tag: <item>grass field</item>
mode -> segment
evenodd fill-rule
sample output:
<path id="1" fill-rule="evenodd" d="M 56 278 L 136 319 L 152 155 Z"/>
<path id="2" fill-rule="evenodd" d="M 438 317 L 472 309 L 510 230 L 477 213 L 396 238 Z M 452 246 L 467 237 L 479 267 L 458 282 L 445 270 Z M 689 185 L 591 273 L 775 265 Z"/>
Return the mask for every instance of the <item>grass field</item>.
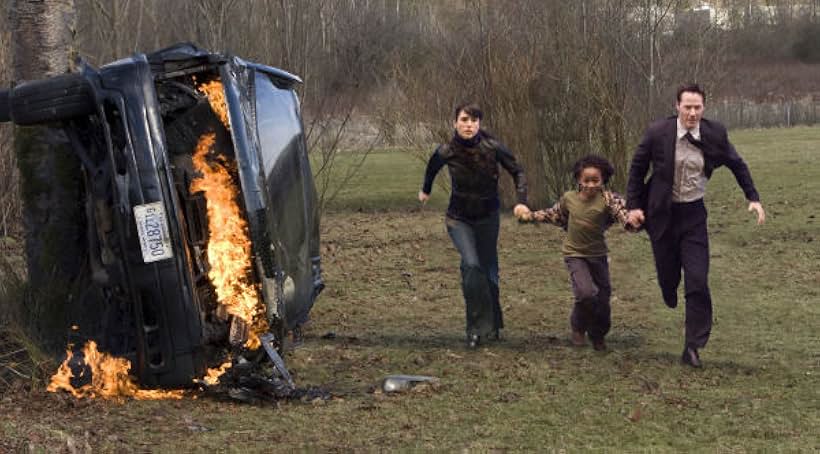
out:
<path id="1" fill-rule="evenodd" d="M 368 158 L 365 175 L 351 183 L 332 203 L 323 220 L 323 262 L 328 286 L 316 304 L 304 346 L 286 358 L 299 386 L 321 386 L 337 396 L 330 401 L 292 402 L 251 406 L 192 395 L 182 401 L 124 402 L 79 401 L 37 390 L 4 396 L 0 402 L 0 449 L 55 450 L 228 452 L 308 450 L 477 450 L 693 452 L 775 452 L 820 451 L 820 167 L 820 127 L 733 132 L 732 139 L 750 166 L 769 218 L 765 226 L 757 227 L 729 170 L 719 169 L 707 188 L 712 259 L 710 280 L 716 317 L 711 341 L 701 356 L 706 368 L 696 371 L 678 364 L 683 338 L 683 307 L 670 311 L 660 300 L 647 238 L 613 229 L 609 234 L 613 295 L 613 325 L 606 354 L 571 346 L 567 335 L 571 296 L 559 250 L 562 232 L 550 226 L 520 225 L 505 213 L 500 241 L 501 297 L 507 326 L 503 340 L 469 352 L 463 346 L 464 311 L 459 288 L 458 257 L 443 227 L 446 194 L 438 187 L 430 204 L 421 210 L 415 201 L 424 164 L 403 153 L 376 153 Z M 384 375 L 399 373 L 439 376 L 441 383 L 394 396 L 373 392 Z"/>

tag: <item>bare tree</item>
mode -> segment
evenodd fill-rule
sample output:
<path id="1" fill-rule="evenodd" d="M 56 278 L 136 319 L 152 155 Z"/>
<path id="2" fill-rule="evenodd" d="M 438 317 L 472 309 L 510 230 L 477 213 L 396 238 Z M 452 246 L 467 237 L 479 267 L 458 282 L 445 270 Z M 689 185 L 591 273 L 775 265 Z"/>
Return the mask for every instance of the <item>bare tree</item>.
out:
<path id="1" fill-rule="evenodd" d="M 13 76 L 16 81 L 45 77 L 66 72 L 71 67 L 75 52 L 73 41 L 76 28 L 75 6 L 73 0 L 28 1 L 24 0 L 11 0 L 11 24 L 13 51 Z"/>
<path id="2" fill-rule="evenodd" d="M 16 167 L 16 160 L 12 144 L 12 126 L 7 123 L 0 123 L 0 238 L 11 235 L 20 234 L 20 225 L 21 205 L 19 195 L 19 174 Z M 11 73 L 11 49 L 7 46 L 0 46 L 0 87 L 10 87 Z M 11 35 L 8 27 L 6 14 L 0 14 L 0 42 L 9 43 Z"/>
<path id="3" fill-rule="evenodd" d="M 23 218 L 26 236 L 26 249 L 30 294 L 29 301 L 20 303 L 29 326 L 35 329 L 35 335 L 55 350 L 63 337 L 72 277 L 81 264 L 84 256 L 79 238 L 84 236 L 76 220 L 82 218 L 80 198 L 81 187 L 79 161 L 69 151 L 66 139 L 60 130 L 47 126 L 16 128 L 14 137 L 17 161 L 21 174 L 23 201 Z M 11 5 L 11 17 L 10 26 L 13 46 L 12 65 L 14 81 L 39 79 L 68 72 L 75 54 L 73 43 L 75 29 L 75 6 L 73 0 L 52 0 L 48 1 L 14 0 Z"/>
<path id="4" fill-rule="evenodd" d="M 335 179 L 337 150 L 356 146 L 366 152 L 373 142 L 351 145 L 360 124 L 374 125 L 378 139 L 410 146 L 422 158 L 429 156 L 434 142 L 449 139 L 451 107 L 470 98 L 483 104 L 488 113 L 486 125 L 513 149 L 527 168 L 534 202 L 545 203 L 570 183 L 566 177 L 568 165 L 583 152 L 598 152 L 611 158 L 619 170 L 613 182 L 618 188 L 637 135 L 649 120 L 671 111 L 673 90 L 684 79 L 703 83 L 714 97 L 738 84 L 737 62 L 757 55 L 796 55 L 805 61 L 820 60 L 816 19 L 819 1 L 773 0 L 766 2 L 726 0 L 726 20 L 718 27 L 711 19 L 693 25 L 685 19 L 704 15 L 695 0 L 581 0 L 573 2 L 554 0 L 442 0 L 435 2 L 416 0 L 197 0 L 182 2 L 154 0 L 76 0 L 79 13 L 77 33 L 80 53 L 98 64 L 137 51 L 146 51 L 189 40 L 213 50 L 229 52 L 293 72 L 305 80 L 299 89 L 310 147 L 322 193 L 331 198 L 352 175 Z M 744 68 L 742 80 L 752 79 L 755 73 Z M 22 37 L 15 45 L 41 42 Z M 510 201 L 511 189 L 504 183 L 505 198 Z M 51 61 L 46 50 L 37 55 Z M 43 2 L 52 6 L 72 2 Z"/>

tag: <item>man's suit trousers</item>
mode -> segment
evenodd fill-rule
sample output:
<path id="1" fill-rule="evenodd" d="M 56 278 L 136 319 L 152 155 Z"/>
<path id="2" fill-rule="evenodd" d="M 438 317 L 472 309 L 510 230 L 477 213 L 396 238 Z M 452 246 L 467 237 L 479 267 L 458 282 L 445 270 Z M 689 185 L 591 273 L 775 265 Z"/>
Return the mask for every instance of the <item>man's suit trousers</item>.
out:
<path id="1" fill-rule="evenodd" d="M 664 232 L 652 240 L 652 245 L 659 285 L 665 302 L 669 307 L 677 307 L 677 291 L 683 270 L 685 297 L 685 345 L 700 349 L 705 346 L 710 336 L 712 323 L 712 304 L 708 282 L 709 260 L 709 248 L 707 228 L 707 212 L 702 199 L 692 202 L 672 204 L 670 220 Z"/>

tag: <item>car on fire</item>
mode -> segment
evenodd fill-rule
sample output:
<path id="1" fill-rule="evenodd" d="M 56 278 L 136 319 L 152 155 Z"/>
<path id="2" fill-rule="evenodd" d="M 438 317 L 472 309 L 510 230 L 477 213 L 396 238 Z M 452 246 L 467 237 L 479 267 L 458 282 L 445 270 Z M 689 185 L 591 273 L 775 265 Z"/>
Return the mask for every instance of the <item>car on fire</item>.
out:
<path id="1" fill-rule="evenodd" d="M 233 350 L 259 348 L 259 336 L 272 334 L 281 349 L 288 333 L 303 325 L 323 284 L 320 265 L 318 203 L 307 152 L 299 101 L 294 89 L 302 80 L 285 71 L 183 43 L 148 54 L 138 54 L 95 68 L 81 60 L 77 72 L 41 80 L 24 82 L 0 94 L 0 120 L 22 125 L 57 124 L 67 136 L 83 182 L 78 204 L 83 215 L 76 221 L 82 236 L 60 241 L 81 241 L 87 254 L 76 278 L 88 288 L 79 295 L 99 310 L 92 314 L 93 322 L 79 327 L 80 337 L 93 338 L 104 351 L 131 359 L 132 372 L 144 387 L 185 387 Z"/>

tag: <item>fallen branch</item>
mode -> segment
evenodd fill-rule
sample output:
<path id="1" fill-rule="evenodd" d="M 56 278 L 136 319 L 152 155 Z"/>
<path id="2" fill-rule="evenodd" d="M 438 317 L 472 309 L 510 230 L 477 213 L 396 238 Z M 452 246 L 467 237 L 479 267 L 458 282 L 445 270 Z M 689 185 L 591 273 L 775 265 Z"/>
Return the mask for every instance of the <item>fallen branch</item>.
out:
<path id="1" fill-rule="evenodd" d="M 2 365 L 2 366 L 19 376 L 28 380 L 32 380 L 32 377 L 26 375 L 16 370 L 10 366 L 6 364 Z"/>

